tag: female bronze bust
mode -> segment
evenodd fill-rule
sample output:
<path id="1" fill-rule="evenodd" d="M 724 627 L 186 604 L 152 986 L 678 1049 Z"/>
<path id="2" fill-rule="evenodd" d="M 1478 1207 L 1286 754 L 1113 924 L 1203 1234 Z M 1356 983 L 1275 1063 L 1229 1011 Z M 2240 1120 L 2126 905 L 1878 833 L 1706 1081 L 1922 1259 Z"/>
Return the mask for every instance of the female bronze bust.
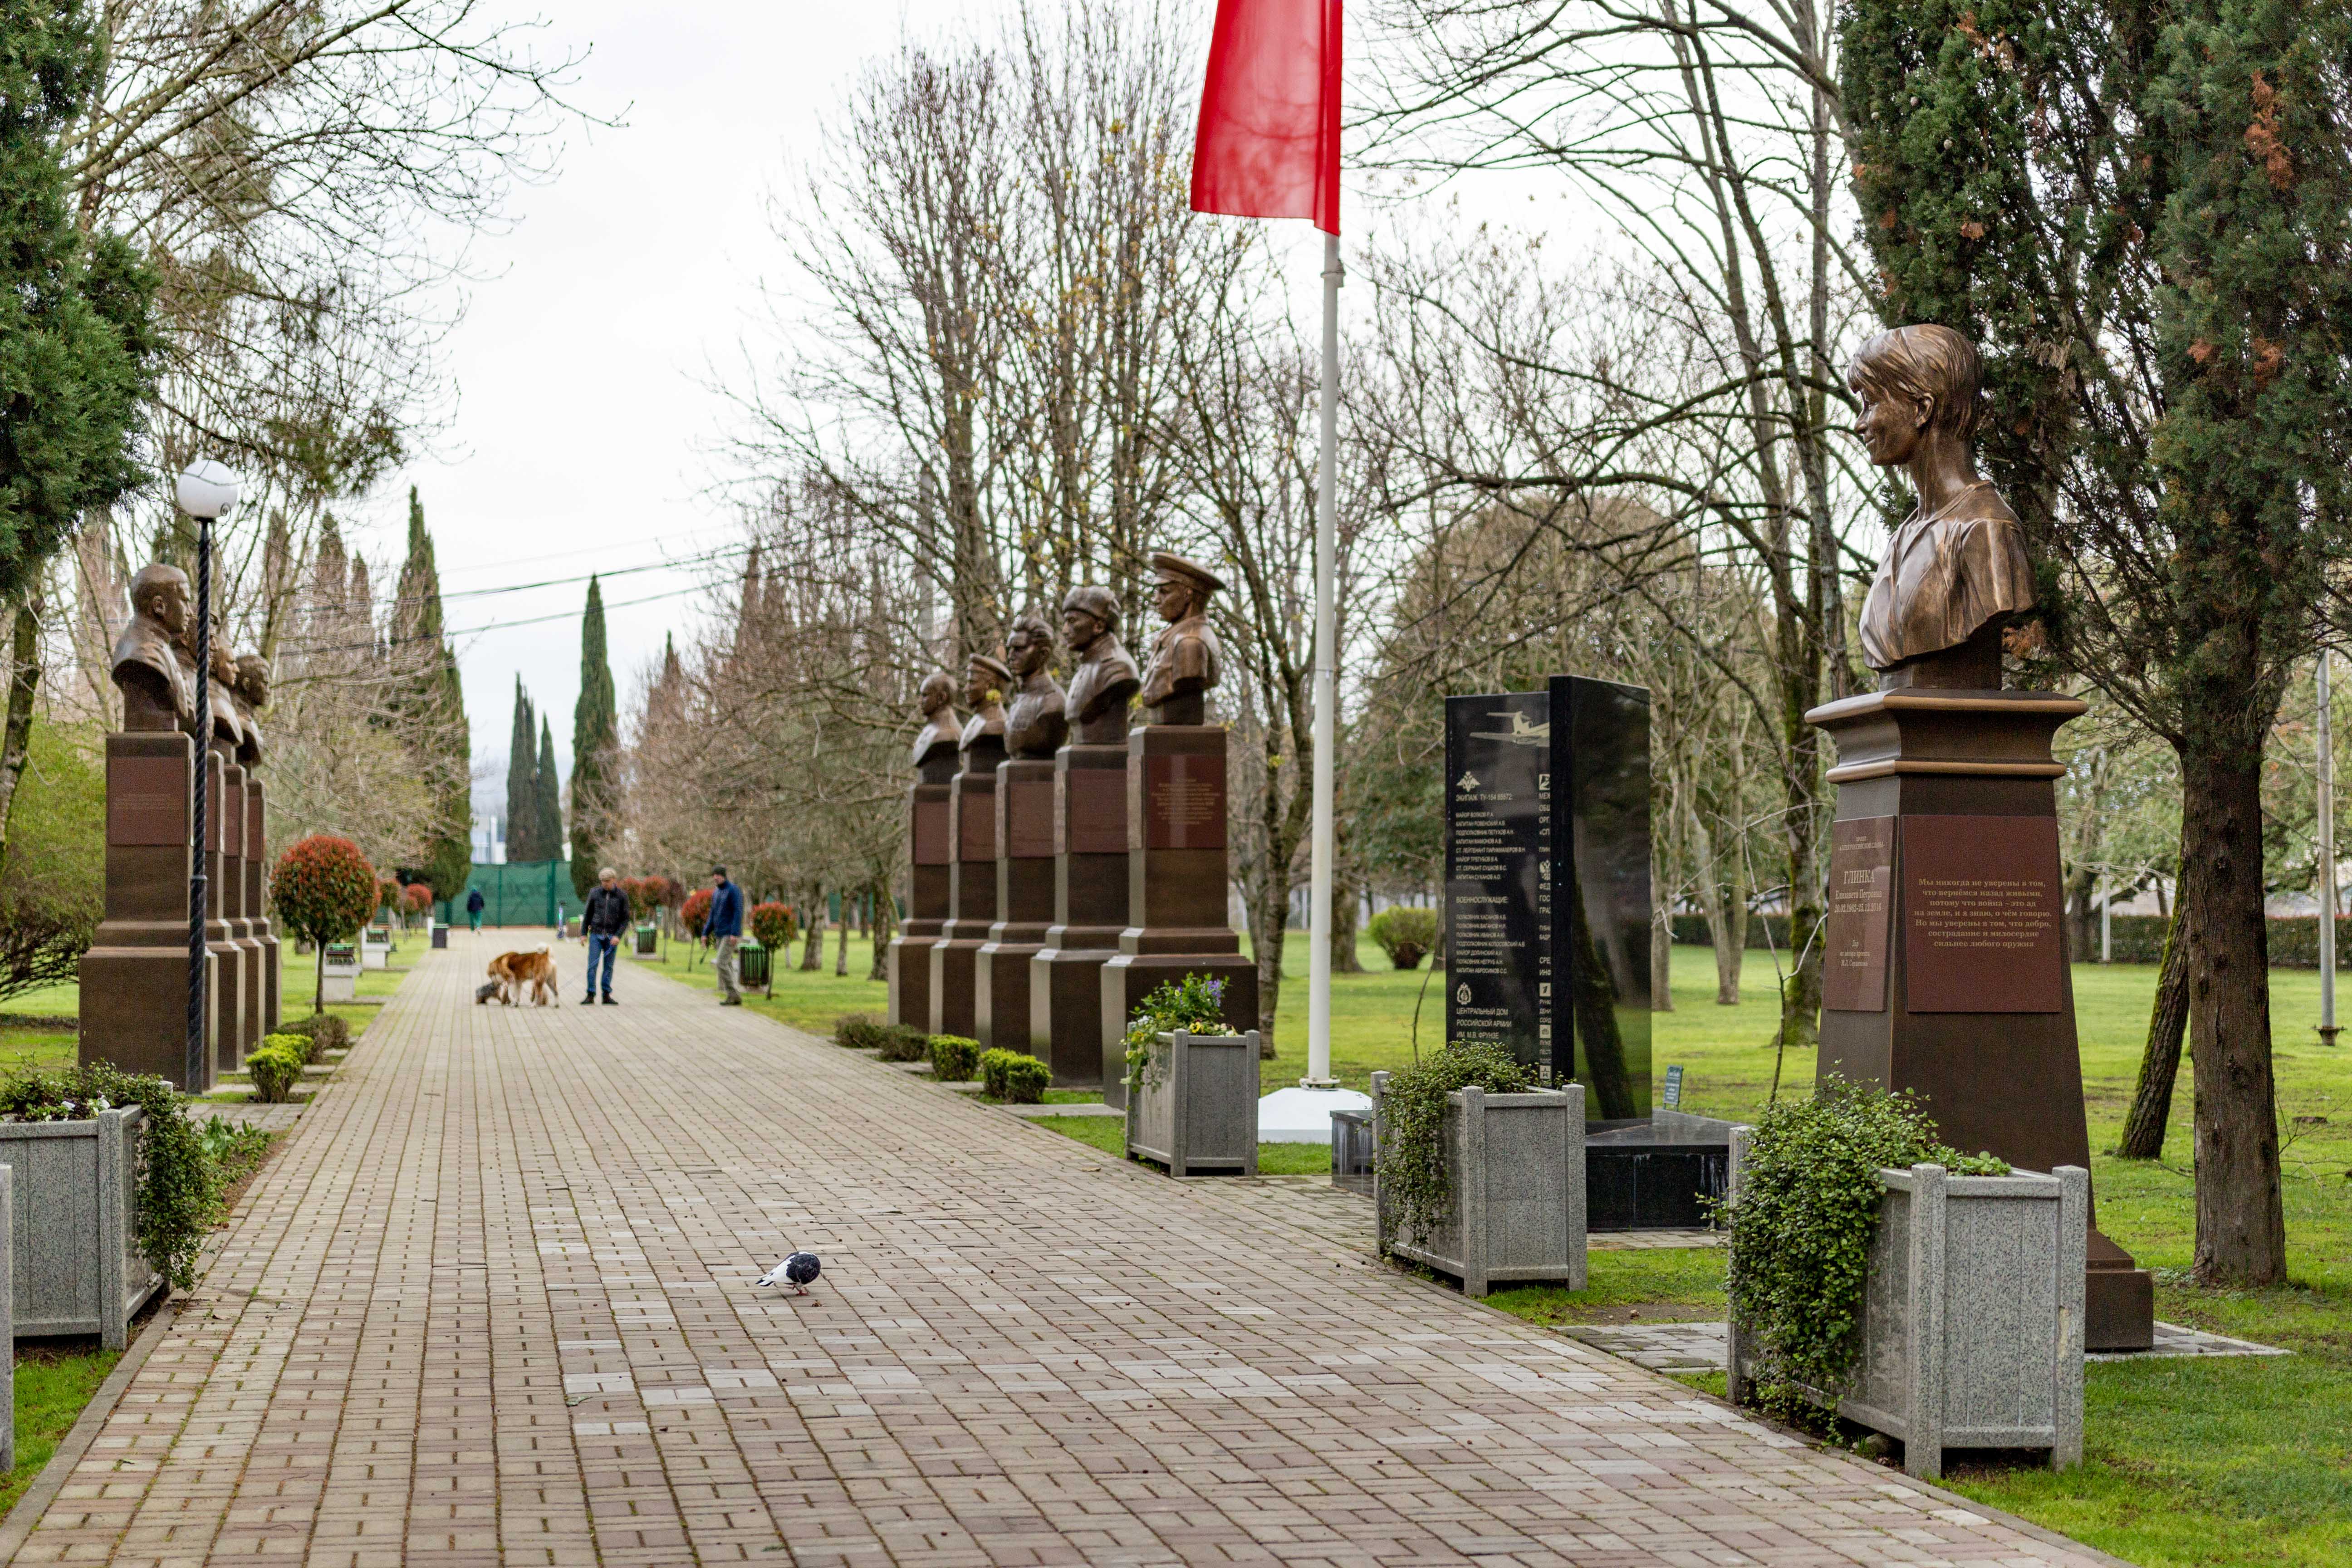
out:
<path id="1" fill-rule="evenodd" d="M 2035 603 L 2032 578 L 2017 518 L 1973 465 L 1970 445 L 1980 414 L 1980 365 L 1974 347 L 1958 332 L 1940 326 L 1907 326 L 1879 333 L 1863 345 L 1848 373 L 1848 384 L 1862 398 L 1855 428 L 1875 465 L 1907 468 L 1918 507 L 1894 532 L 1862 611 L 1859 635 L 1864 663 L 1880 673 L 1882 689 L 1913 687 L 1998 689 L 2001 683 L 2001 633 L 2011 618 Z"/>

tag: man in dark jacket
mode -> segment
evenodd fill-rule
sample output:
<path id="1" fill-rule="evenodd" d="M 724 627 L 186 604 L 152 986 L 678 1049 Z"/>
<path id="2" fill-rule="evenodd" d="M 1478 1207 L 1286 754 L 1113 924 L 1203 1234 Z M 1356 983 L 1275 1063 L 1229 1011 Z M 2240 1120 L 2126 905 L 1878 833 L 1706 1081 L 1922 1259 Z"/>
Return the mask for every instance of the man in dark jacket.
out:
<path id="1" fill-rule="evenodd" d="M 703 933 L 716 947 L 715 965 L 722 993 L 721 1006 L 741 1006 L 742 1003 L 738 976 L 738 950 L 742 933 L 743 904 L 740 889 L 730 881 L 725 867 L 715 867 L 712 873 L 712 900 Z"/>
<path id="2" fill-rule="evenodd" d="M 486 900 L 481 889 L 477 888 L 470 890 L 467 898 L 466 908 L 468 915 L 470 931 L 478 934 L 481 927 Z"/>
<path id="3" fill-rule="evenodd" d="M 602 975 L 602 1002 L 615 1005 L 612 991 L 612 973 L 620 939 L 630 928 L 631 911 L 626 895 L 620 889 L 616 872 L 611 867 L 600 869 L 598 885 L 589 891 L 583 921 L 583 935 L 589 949 L 585 1005 L 593 1005 L 598 1000 L 600 963 Z"/>

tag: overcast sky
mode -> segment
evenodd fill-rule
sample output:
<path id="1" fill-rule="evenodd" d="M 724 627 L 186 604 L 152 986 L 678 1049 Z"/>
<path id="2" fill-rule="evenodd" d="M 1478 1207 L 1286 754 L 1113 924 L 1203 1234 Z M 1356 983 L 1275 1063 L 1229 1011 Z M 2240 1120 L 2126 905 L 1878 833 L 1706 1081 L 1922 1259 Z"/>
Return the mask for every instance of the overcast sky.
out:
<path id="1" fill-rule="evenodd" d="M 817 132 L 862 60 L 894 47 L 904 29 L 992 31 L 1004 0 L 905 0 L 901 5 L 777 5 L 741 0 L 572 0 L 554 16 L 546 47 L 590 51 L 572 96 L 584 110 L 625 123 L 570 130 L 555 178 L 515 192 L 508 231 L 477 239 L 467 314 L 446 348 L 457 400 L 454 426 L 356 515 L 364 549 L 397 568 L 408 484 L 419 486 L 440 564 L 448 625 L 457 637 L 476 760 L 504 764 L 517 676 L 547 716 L 567 775 L 583 582 L 485 595 L 481 591 L 604 572 L 612 662 L 625 711 L 644 665 L 658 655 L 666 632 L 691 627 L 712 551 L 735 548 L 739 525 L 710 487 L 726 470 L 711 446 L 731 427 L 730 406 L 705 385 L 714 367 L 740 374 L 744 337 L 768 343 L 760 280 L 782 276 L 766 210 L 790 163 L 811 154 Z M 1318 239 L 1305 223 L 1278 224 L 1299 282 L 1297 308 L 1313 317 Z"/>

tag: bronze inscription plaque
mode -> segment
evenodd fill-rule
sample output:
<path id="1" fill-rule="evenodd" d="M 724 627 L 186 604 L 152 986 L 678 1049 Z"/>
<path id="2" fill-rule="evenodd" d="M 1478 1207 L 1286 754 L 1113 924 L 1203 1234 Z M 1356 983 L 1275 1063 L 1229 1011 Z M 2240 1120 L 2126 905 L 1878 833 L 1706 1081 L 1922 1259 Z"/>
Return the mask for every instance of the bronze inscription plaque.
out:
<path id="1" fill-rule="evenodd" d="M 2057 1013 L 2065 1004 L 2064 952 L 2061 917 L 2057 828 L 2054 818 L 1979 816 L 1926 816 L 1900 819 L 1906 1001 L 1912 1013 Z"/>
<path id="2" fill-rule="evenodd" d="M 1886 1006 L 1886 979 L 1893 872 L 1895 817 L 1883 816 L 1834 822 L 1832 828 L 1823 987 L 1823 1007 L 1838 1011 L 1879 1012 Z"/>
<path id="3" fill-rule="evenodd" d="M 1126 776 L 1124 769 L 1072 768 L 1057 775 L 1057 852 L 1072 854 L 1125 854 L 1128 849 L 1126 814 Z"/>
<path id="4" fill-rule="evenodd" d="M 960 831 L 959 856 L 963 862 L 992 862 L 995 858 L 995 837 L 993 816 L 993 790 L 983 793 L 975 791 L 960 792 L 955 802 Z"/>
<path id="5" fill-rule="evenodd" d="M 1051 778 L 1000 780 L 1000 790 L 1005 792 L 1006 834 L 1005 856 L 1011 858 L 1051 858 L 1056 850 L 1054 816 L 1055 783 Z"/>
<path id="6" fill-rule="evenodd" d="M 950 803 L 945 800 L 917 799 L 912 806 L 912 862 L 917 865 L 940 866 L 950 864 Z"/>
<path id="7" fill-rule="evenodd" d="M 119 757 L 109 760 L 107 777 L 108 843 L 125 847 L 185 845 L 191 837 L 188 765 L 177 758 Z"/>
<path id="8" fill-rule="evenodd" d="M 1177 755 L 1146 756 L 1144 782 L 1145 847 L 1154 849 L 1226 848 L 1226 759 L 1222 755 Z"/>

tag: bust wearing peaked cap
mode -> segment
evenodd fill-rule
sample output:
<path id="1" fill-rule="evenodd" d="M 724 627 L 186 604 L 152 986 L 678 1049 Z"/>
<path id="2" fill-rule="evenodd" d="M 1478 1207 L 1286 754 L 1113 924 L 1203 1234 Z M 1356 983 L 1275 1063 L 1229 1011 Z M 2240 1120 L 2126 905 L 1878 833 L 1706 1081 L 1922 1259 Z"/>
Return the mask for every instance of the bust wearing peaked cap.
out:
<path id="1" fill-rule="evenodd" d="M 976 654 L 970 658 L 965 695 L 972 714 L 965 723 L 959 746 L 970 766 L 970 754 L 975 745 L 992 739 L 1000 748 L 1003 743 L 1005 715 L 1002 703 L 1003 693 L 1013 685 L 1012 670 L 1002 661 L 990 656 Z"/>
<path id="2" fill-rule="evenodd" d="M 1155 572 L 1155 608 L 1167 625 L 1154 640 L 1139 696 L 1150 724 L 1200 724 L 1205 721 L 1205 692 L 1218 684 L 1221 649 L 1205 615 L 1211 597 L 1227 585 L 1202 563 L 1171 552 L 1158 552 L 1149 558 Z"/>
<path id="3" fill-rule="evenodd" d="M 951 676 L 941 671 L 925 679 L 919 694 L 919 710 L 926 721 L 912 745 L 912 761 L 919 770 L 940 746 L 952 750 L 961 744 L 961 721 L 953 709 L 955 691 Z"/>

